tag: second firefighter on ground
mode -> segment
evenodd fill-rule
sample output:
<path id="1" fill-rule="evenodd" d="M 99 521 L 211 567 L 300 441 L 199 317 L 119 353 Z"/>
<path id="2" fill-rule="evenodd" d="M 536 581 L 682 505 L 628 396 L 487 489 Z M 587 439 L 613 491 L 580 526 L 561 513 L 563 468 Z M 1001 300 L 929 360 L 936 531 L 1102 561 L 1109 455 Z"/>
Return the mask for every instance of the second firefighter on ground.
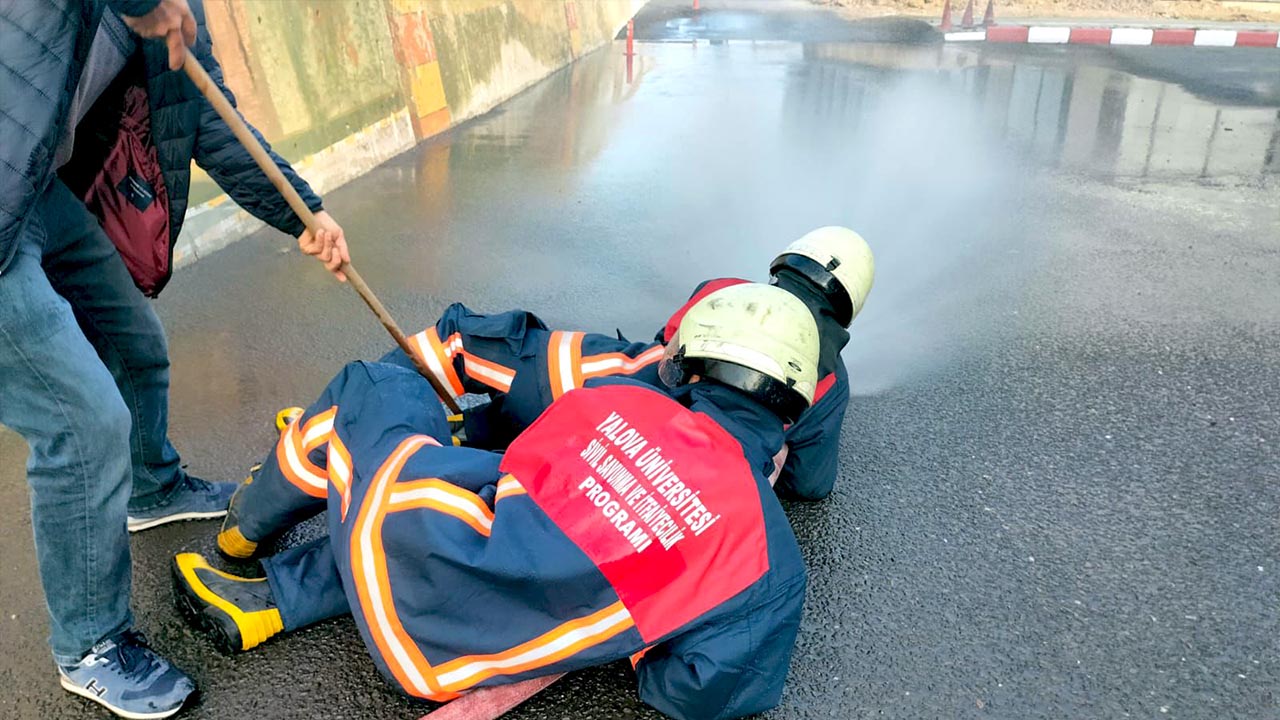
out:
<path id="1" fill-rule="evenodd" d="M 248 537 L 268 537 L 321 510 L 327 510 L 328 536 L 262 560 L 266 580 L 245 579 L 219 572 L 194 553 L 175 557 L 174 580 L 189 615 L 227 649 L 246 650 L 273 636 L 339 615 L 353 615 L 372 658 L 385 676 L 411 695 L 444 701 L 464 691 L 631 658 L 641 700 L 676 718 L 739 717 L 778 704 L 800 620 L 806 579 L 799 547 L 769 482 L 785 429 L 809 408 L 818 382 L 819 330 L 808 307 L 788 291 L 765 285 L 741 284 L 712 293 L 690 307 L 654 368 L 665 390 L 626 378 L 601 376 L 564 393 L 501 454 L 451 446 L 449 425 L 438 403 L 420 401 L 431 391 L 424 377 L 391 363 L 350 364 L 285 432 L 254 478 L 238 495 L 231 512 Z"/>

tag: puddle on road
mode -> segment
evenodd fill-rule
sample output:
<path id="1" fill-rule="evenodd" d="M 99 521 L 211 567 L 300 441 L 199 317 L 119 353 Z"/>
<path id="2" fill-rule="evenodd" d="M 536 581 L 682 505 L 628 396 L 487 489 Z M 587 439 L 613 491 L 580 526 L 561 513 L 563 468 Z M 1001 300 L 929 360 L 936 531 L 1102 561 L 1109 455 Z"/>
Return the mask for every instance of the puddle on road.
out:
<path id="1" fill-rule="evenodd" d="M 779 246 L 820 224 L 855 226 L 871 241 L 877 255 L 877 286 L 846 357 L 859 370 L 859 392 L 892 387 L 904 374 L 947 362 L 959 344 L 988 336 L 1002 302 L 1016 303 L 1055 233 L 1039 216 L 1054 173 L 1136 184 L 1209 179 L 1249 183 L 1280 171 L 1280 115 L 1275 107 L 1213 102 L 1202 87 L 1138 75 L 1096 55 L 1072 53 L 1016 54 L 938 45 L 810 44 L 729 40 L 723 43 L 643 43 L 630 80 L 618 44 L 580 61 L 488 115 L 360 180 L 359 187 L 401 211 L 392 222 L 379 213 L 369 224 L 398 248 L 395 262 L 365 261 L 385 282 L 505 298 L 583 328 L 621 328 L 631 336 L 646 337 L 660 312 L 708 275 L 760 277 Z M 590 300 L 614 293 L 628 287 L 629 301 L 618 305 Z M 1080 223 L 1101 222 L 1081 206 Z M 499 291 L 480 279 L 502 277 Z"/>
<path id="2" fill-rule="evenodd" d="M 987 132 L 996 134 L 1011 148 L 1040 164 L 1096 175 L 1151 178 L 1239 176 L 1244 178 L 1280 172 L 1280 110 L 1275 106 L 1238 106 L 1207 101 L 1176 83 L 1139 76 L 1108 65 L 1113 59 L 1094 55 L 994 53 L 955 45 L 923 47 L 840 44 L 805 46 L 804 55 L 807 60 L 795 98 L 819 111 L 843 115 L 853 122 L 872 113 L 878 95 L 901 81 L 904 74 L 930 76 L 970 103 Z M 1280 74 L 1254 91 L 1256 95 L 1272 99 L 1280 96 Z"/>

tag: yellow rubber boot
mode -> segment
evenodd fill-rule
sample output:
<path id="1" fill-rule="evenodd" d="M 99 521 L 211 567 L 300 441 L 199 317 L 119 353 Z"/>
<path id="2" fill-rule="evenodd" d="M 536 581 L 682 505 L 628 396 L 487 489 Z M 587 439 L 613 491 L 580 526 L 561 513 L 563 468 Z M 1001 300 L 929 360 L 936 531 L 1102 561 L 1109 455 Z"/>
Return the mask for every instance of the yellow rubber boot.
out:
<path id="1" fill-rule="evenodd" d="M 237 577 L 211 567 L 203 557 L 194 553 L 184 553 L 175 556 L 172 569 L 176 597 L 181 608 L 192 623 L 210 635 L 218 647 L 228 653 L 247 651 L 283 631 L 282 619 L 265 578 L 255 579 Z"/>
<path id="2" fill-rule="evenodd" d="M 304 413 L 304 409 L 300 407 L 292 406 L 283 409 L 278 412 L 275 419 L 275 427 L 278 433 L 283 433 L 287 426 L 293 422 Z"/>

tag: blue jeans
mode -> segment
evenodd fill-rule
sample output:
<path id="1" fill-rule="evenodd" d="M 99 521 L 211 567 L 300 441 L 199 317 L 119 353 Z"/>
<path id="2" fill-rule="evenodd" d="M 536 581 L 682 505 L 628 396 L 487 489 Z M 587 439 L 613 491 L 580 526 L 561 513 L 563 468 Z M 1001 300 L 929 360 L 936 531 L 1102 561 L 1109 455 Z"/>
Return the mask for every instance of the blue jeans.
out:
<path id="1" fill-rule="evenodd" d="M 65 664 L 76 662 L 99 640 L 130 627 L 130 550 L 126 522 L 129 508 L 144 509 L 163 501 L 182 479 L 178 455 L 167 440 L 169 363 L 162 326 L 145 297 L 137 290 L 116 250 L 85 206 L 56 178 L 38 201 L 38 213 L 27 222 L 16 257 L 0 276 L 0 422 L 21 434 L 30 446 L 27 473 L 31 490 L 32 518 L 40 573 L 51 620 L 51 645 L 56 661 Z"/>

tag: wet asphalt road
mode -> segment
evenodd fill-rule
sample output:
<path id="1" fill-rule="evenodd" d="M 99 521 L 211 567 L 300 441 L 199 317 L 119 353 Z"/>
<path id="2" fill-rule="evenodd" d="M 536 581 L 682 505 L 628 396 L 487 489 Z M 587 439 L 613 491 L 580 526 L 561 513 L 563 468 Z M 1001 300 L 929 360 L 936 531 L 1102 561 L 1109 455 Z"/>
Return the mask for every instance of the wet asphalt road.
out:
<path id="1" fill-rule="evenodd" d="M 328 208 L 345 226 L 361 271 L 407 328 L 418 329 L 454 299 L 488 311 L 523 305 L 557 325 L 646 336 L 702 277 L 730 274 L 764 278 L 765 264 L 784 243 L 816 225 L 841 222 L 862 230 L 877 252 L 878 282 L 846 352 L 856 393 L 842 437 L 842 477 L 830 501 L 789 508 L 812 571 L 807 613 L 782 706 L 769 717 L 1260 718 L 1280 715 L 1280 234 L 1280 51 L 1187 49 L 1147 54 L 1134 50 L 941 47 L 912 24 L 843 25 L 829 13 L 786 1 L 768 6 L 706 0 L 701 16 L 661 3 L 642 14 L 631 83 L 616 45 L 545 81 L 494 113 L 380 167 L 327 197 Z M 170 331 L 174 364 L 173 435 L 194 473 L 231 481 L 270 446 L 269 420 L 280 406 L 309 400 L 346 360 L 377 357 L 388 341 L 360 302 L 267 230 L 181 272 L 157 306 Z M 377 676 L 349 620 L 329 623 L 236 658 L 223 657 L 185 626 L 172 607 L 166 563 L 177 550 L 212 551 L 212 522 L 153 529 L 133 539 L 138 623 L 203 686 L 191 718 L 415 718 L 431 706 L 402 699 Z M 0 718 L 103 717 L 105 713 L 60 691 L 49 663 L 27 511 L 20 509 L 0 530 Z M 608 718 L 654 716 L 635 701 L 628 669 L 616 665 L 562 680 L 511 717 Z M 21 442 L 0 435 L 0 504 L 25 509 Z"/>

